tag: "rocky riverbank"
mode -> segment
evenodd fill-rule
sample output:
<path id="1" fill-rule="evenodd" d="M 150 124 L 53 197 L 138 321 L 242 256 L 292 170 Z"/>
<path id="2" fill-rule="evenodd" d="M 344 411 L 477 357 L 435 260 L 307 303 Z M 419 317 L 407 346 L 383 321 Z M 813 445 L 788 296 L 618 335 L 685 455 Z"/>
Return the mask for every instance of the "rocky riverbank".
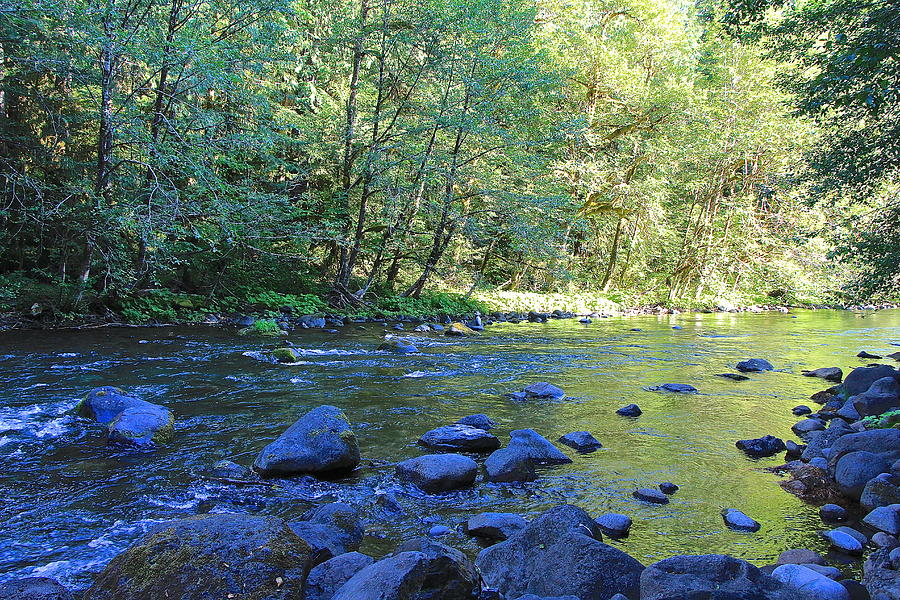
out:
<path id="1" fill-rule="evenodd" d="M 486 546 L 474 559 L 442 542 L 450 528 L 436 524 L 426 537 L 405 540 L 388 556 L 372 557 L 359 553 L 364 532 L 378 523 L 364 522 L 355 507 L 342 503 L 322 503 L 297 520 L 229 514 L 200 515 L 158 525 L 108 565 L 80 597 L 109 599 L 180 598 L 364 599 L 529 600 L 553 598 L 640 600 L 724 599 L 881 600 L 898 598 L 898 460 L 900 456 L 900 430 L 891 427 L 900 403 L 900 372 L 889 364 L 856 368 L 845 378 L 839 368 L 814 369 L 803 374 L 839 384 L 812 397 L 822 407 L 795 406 L 794 413 L 803 417 L 794 428 L 800 442 L 768 436 L 737 441 L 736 446 L 753 457 L 783 454 L 792 460 L 777 470 L 794 474 L 783 487 L 822 506 L 822 533 L 840 557 L 864 562 L 861 582 L 843 578 L 842 562 L 830 566 L 822 556 L 802 548 L 786 551 L 775 564 L 759 568 L 727 555 L 675 556 L 646 566 L 606 541 L 629 535 L 631 516 L 611 513 L 593 515 L 563 503 L 529 520 L 515 513 L 474 513 L 457 527 Z M 512 430 L 507 438 L 492 433 L 496 425 L 489 415 L 472 414 L 452 422 L 436 423 L 418 439 L 423 455 L 393 465 L 395 478 L 428 494 L 495 484 L 515 486 L 603 445 L 589 431 L 573 431 L 552 442 L 533 429 Z M 268 445 L 260 445 L 253 465 L 227 461 L 211 466 L 207 476 L 239 486 L 270 485 L 281 478 L 306 477 L 332 478 L 358 468 L 366 455 L 365 435 L 358 435 L 349 416 L 325 404 L 306 413 Z M 147 450 L 179 441 L 171 437 L 172 420 L 178 416 L 116 387 L 93 389 L 75 409 L 80 416 L 106 425 L 110 445 Z M 0 598 L 70 598 L 74 595 L 51 581 L 33 578 L 0 585 Z M 565 397 L 565 381 L 535 383 L 507 393 L 513 402 L 559 401 Z M 666 503 L 680 492 L 677 483 L 661 482 L 655 487 L 634 488 L 633 496 L 648 507 Z M 761 525 L 735 505 L 722 510 L 722 526 L 753 534 Z M 777 368 L 763 358 L 737 361 L 730 379 Z M 609 408 L 609 419 L 641 419 L 639 406 Z M 652 390 L 664 394 L 697 394 L 696 387 L 672 382 Z M 384 493 L 377 498 L 387 519 L 396 501 Z"/>

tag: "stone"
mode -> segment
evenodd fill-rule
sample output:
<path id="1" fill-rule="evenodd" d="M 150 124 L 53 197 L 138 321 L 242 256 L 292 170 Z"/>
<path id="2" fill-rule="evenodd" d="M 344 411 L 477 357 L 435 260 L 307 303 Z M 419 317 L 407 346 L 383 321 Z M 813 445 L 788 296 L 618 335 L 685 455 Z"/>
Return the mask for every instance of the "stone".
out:
<path id="1" fill-rule="evenodd" d="M 666 391 L 676 393 L 695 393 L 699 390 L 693 386 L 688 384 L 666 383 L 657 388 L 662 391 Z"/>
<path id="2" fill-rule="evenodd" d="M 336 502 L 320 506 L 307 512 L 300 521 L 295 521 L 288 524 L 292 531 L 307 543 L 312 552 L 313 562 L 317 564 L 342 554 L 358 550 L 365 532 L 365 528 L 356 510 L 347 504 Z"/>
<path id="3" fill-rule="evenodd" d="M 873 600 L 895 600 L 900 597 L 900 577 L 890 558 L 892 550 L 884 548 L 871 553 L 863 565 L 863 576 L 862 581 Z"/>
<path id="4" fill-rule="evenodd" d="M 838 582 L 848 591 L 851 600 L 871 600 L 871 597 L 865 587 L 858 581 L 850 579 L 843 579 Z"/>
<path id="5" fill-rule="evenodd" d="M 447 327 L 445 333 L 446 336 L 456 337 L 460 337 L 477 335 L 477 332 L 461 322 L 454 322 Z"/>
<path id="6" fill-rule="evenodd" d="M 741 372 L 758 372 L 775 370 L 774 369 L 773 365 L 765 359 L 754 358 L 746 360 L 737 363 L 736 369 Z"/>
<path id="7" fill-rule="evenodd" d="M 898 538 L 882 531 L 877 531 L 872 537 L 871 542 L 880 548 L 894 548 L 900 545 Z"/>
<path id="8" fill-rule="evenodd" d="M 723 509 L 721 513 L 724 521 L 727 527 L 733 530 L 739 531 L 754 532 L 758 531 L 762 527 L 759 523 L 751 518 L 741 511 L 736 509 Z"/>
<path id="9" fill-rule="evenodd" d="M 278 348 L 270 352 L 271 357 L 275 359 L 277 362 L 287 364 L 300 362 L 301 356 L 294 348 L 286 347 Z"/>
<path id="10" fill-rule="evenodd" d="M 850 596 L 846 588 L 837 582 L 803 565 L 788 564 L 777 567 L 772 573 L 772 577 L 805 596 L 810 600 L 850 600 Z"/>
<path id="11" fill-rule="evenodd" d="M 675 494 L 679 490 L 679 486 L 673 483 L 669 482 L 663 482 L 658 485 L 658 488 L 665 494 L 670 495 Z"/>
<path id="12" fill-rule="evenodd" d="M 444 492 L 467 487 L 474 484 L 478 471 L 478 467 L 474 460 L 459 454 L 432 454 L 409 459 L 398 464 L 396 468 L 396 476 L 402 481 L 411 483 L 429 493 Z"/>
<path id="13" fill-rule="evenodd" d="M 375 562 L 372 557 L 356 552 L 349 552 L 330 559 L 314 567 L 310 572 L 307 580 L 305 600 L 331 600 L 337 590 L 357 573 Z"/>
<path id="14" fill-rule="evenodd" d="M 572 448 L 581 453 L 587 453 L 595 451 L 602 448 L 602 444 L 592 435 L 586 431 L 577 431 L 562 436 L 557 440 L 561 443 Z"/>
<path id="15" fill-rule="evenodd" d="M 181 600 L 202 600 L 231 597 L 293 600 L 301 591 L 312 563 L 310 547 L 292 532 L 282 519 L 244 514 L 207 514 L 159 524 L 153 527 L 144 537 L 113 559 L 96 578 L 83 598 L 93 600 L 144 600 L 159 598 L 177 598 Z"/>
<path id="16" fill-rule="evenodd" d="M 55 580 L 43 577 L 29 577 L 9 580 L 0 584 L 0 597 L 4 600 L 74 600 L 73 594 L 66 588 Z"/>
<path id="17" fill-rule="evenodd" d="M 803 405 L 798 405 L 792 409 L 792 413 L 797 416 L 809 415 L 812 411 L 809 406 Z"/>
<path id="18" fill-rule="evenodd" d="M 900 406 L 900 381 L 893 377 L 885 377 L 875 381 L 868 390 L 850 398 L 848 400 L 860 417 L 879 415 Z"/>
<path id="19" fill-rule="evenodd" d="M 149 406 L 133 407 L 127 408 L 117 415 L 108 425 L 108 443 L 111 445 L 140 448 L 153 448 L 171 443 L 174 437 L 174 416 L 172 412 L 158 404 Z"/>
<path id="20" fill-rule="evenodd" d="M 497 423 L 495 422 L 486 415 L 482 414 L 474 414 L 463 417 L 456 422 L 456 424 L 474 427 L 487 431 L 497 427 Z"/>
<path id="21" fill-rule="evenodd" d="M 833 382 L 840 383 L 844 374 L 841 369 L 837 367 L 825 367 L 823 368 L 819 368 L 812 370 L 806 370 L 802 371 L 802 375 L 808 377 L 816 377 L 824 379 L 824 380 Z"/>
<path id="22" fill-rule="evenodd" d="M 825 559 L 819 554 L 811 550 L 805 549 L 789 549 L 780 554 L 776 562 L 777 565 L 792 564 L 806 564 L 825 565 Z"/>
<path id="23" fill-rule="evenodd" d="M 859 500 L 868 481 L 882 473 L 889 471 L 890 465 L 878 455 L 868 451 L 855 451 L 843 455 L 837 460 L 834 470 L 834 478 L 838 488 L 843 494 L 852 499 Z"/>
<path id="24" fill-rule="evenodd" d="M 669 500 L 668 496 L 658 490 L 650 488 L 641 488 L 632 492 L 632 496 L 640 500 L 656 504 L 667 504 Z"/>
<path id="25" fill-rule="evenodd" d="M 835 504 L 826 504 L 820 508 L 820 517 L 825 521 L 835 522 L 846 521 L 849 515 L 848 512 L 845 508 Z"/>
<path id="26" fill-rule="evenodd" d="M 254 469 L 264 476 L 284 476 L 298 474 L 320 474 L 349 471 L 358 466 L 360 459 L 358 443 L 347 418 L 341 410 L 333 406 L 323 405 L 310 411 L 301 417 L 274 441 L 267 445 L 257 457 L 254 463 Z"/>
<path id="27" fill-rule="evenodd" d="M 771 435 L 767 435 L 760 438 L 740 440 L 736 443 L 736 447 L 744 452 L 749 456 L 756 458 L 772 456 L 785 450 L 786 448 L 784 441 Z"/>
<path id="28" fill-rule="evenodd" d="M 833 466 L 846 454 L 858 451 L 865 451 L 879 456 L 888 465 L 884 472 L 889 471 L 893 462 L 900 458 L 900 429 L 876 429 L 842 435 L 831 446 L 832 452 L 829 458 L 829 464 Z"/>
<path id="29" fill-rule="evenodd" d="M 421 588 L 412 598 L 443 600 L 469 600 L 480 587 L 478 575 L 474 565 L 465 554 L 456 549 L 429 538 L 419 538 L 402 542 L 397 549 L 398 553 L 414 551 L 423 554 L 426 558 L 425 575 Z"/>
<path id="30" fill-rule="evenodd" d="M 798 444 L 790 440 L 785 441 L 786 451 L 786 459 L 789 460 L 799 459 L 802 455 L 807 446 L 808 445 L 802 444 Z"/>
<path id="31" fill-rule="evenodd" d="M 548 440 L 530 428 L 510 431 L 510 441 L 505 449 L 525 455 L 533 464 L 561 464 L 572 463 L 571 459 L 554 446 Z"/>
<path id="32" fill-rule="evenodd" d="M 857 540 L 860 544 L 864 546 L 868 543 L 868 539 L 866 535 L 859 531 L 853 528 L 845 526 L 838 526 L 834 531 L 842 532 L 852 537 Z"/>
<path id="33" fill-rule="evenodd" d="M 868 390 L 874 382 L 885 377 L 892 377 L 896 379 L 900 378 L 900 371 L 889 365 L 871 365 L 873 366 L 860 367 L 853 369 L 838 388 L 839 394 L 845 399 L 862 393 Z"/>
<path id="34" fill-rule="evenodd" d="M 510 513 L 500 513 L 488 512 L 470 517 L 465 524 L 465 531 L 469 535 L 490 540 L 503 541 L 527 526 L 527 521 L 518 514 Z"/>
<path id="35" fill-rule="evenodd" d="M 360 570 L 338 589 L 332 597 L 332 600 L 412 600 L 423 586 L 429 561 L 425 554 L 418 552 L 403 552 L 376 562 Z"/>
<path id="36" fill-rule="evenodd" d="M 500 447 L 500 442 L 498 438 L 483 429 L 465 425 L 455 424 L 437 428 L 427 432 L 419 439 L 418 443 L 423 446 L 432 449 L 471 452 L 490 452 Z"/>
<path id="37" fill-rule="evenodd" d="M 614 513 L 608 513 L 594 519 L 596 524 L 604 534 L 614 538 L 621 538 L 627 536 L 633 523 L 631 518 L 625 515 Z"/>
<path id="38" fill-rule="evenodd" d="M 252 476 L 251 470 L 230 460 L 221 460 L 212 467 L 209 473 L 210 477 L 218 478 L 242 480 Z"/>
<path id="39" fill-rule="evenodd" d="M 856 356 L 859 358 L 877 360 L 882 358 L 882 356 L 873 354 L 866 351 L 860 351 Z"/>
<path id="40" fill-rule="evenodd" d="M 497 482 L 501 483 L 531 481 L 537 478 L 534 466 L 528 455 L 515 449 L 503 448 L 492 453 L 485 462 L 486 480 L 490 482 Z"/>
<path id="41" fill-rule="evenodd" d="M 378 346 L 377 350 L 400 354 L 410 354 L 419 352 L 418 348 L 414 345 L 406 341 L 391 337 L 392 338 L 387 338 Z"/>
<path id="42" fill-rule="evenodd" d="M 633 403 L 625 406 L 617 410 L 616 413 L 622 416 L 633 417 L 641 416 L 642 412 L 638 405 Z"/>
<path id="43" fill-rule="evenodd" d="M 736 381 L 744 381 L 749 380 L 749 377 L 741 374 L 733 373 L 722 373 L 715 376 L 730 379 Z"/>
<path id="44" fill-rule="evenodd" d="M 863 508 L 869 510 L 877 507 L 888 506 L 894 504 L 900 504 L 900 486 L 897 485 L 900 478 L 889 473 L 883 473 L 869 480 L 866 484 L 860 497 L 860 503 Z"/>
<path id="45" fill-rule="evenodd" d="M 640 600 L 798 600 L 796 592 L 779 581 L 764 574 L 761 570 L 747 562 L 730 556 L 729 555 L 677 556 L 660 561 L 647 567 L 640 576 Z"/>
<path id="46" fill-rule="evenodd" d="M 596 524 L 582 509 L 568 505 L 561 505 L 546 511 L 508 539 L 483 550 L 479 553 L 476 563 L 487 586 L 498 591 L 506 598 L 516 598 L 525 594 L 533 594 L 540 597 L 571 595 L 581 599 L 608 598 L 617 593 L 636 594 L 642 566 L 638 561 L 619 550 L 600 541 L 602 536 Z"/>
<path id="47" fill-rule="evenodd" d="M 527 399 L 559 399 L 564 397 L 565 395 L 564 391 L 560 388 L 547 382 L 538 382 L 525 387 L 523 391 Z"/>
<path id="48" fill-rule="evenodd" d="M 837 580 L 842 576 L 840 569 L 831 566 L 815 564 L 804 564 L 803 566 L 808 568 L 832 580 Z"/>
<path id="49" fill-rule="evenodd" d="M 323 328 L 326 326 L 326 322 L 325 318 L 320 316 L 314 315 L 303 315 L 298 317 L 298 324 L 303 328 Z"/>
<path id="50" fill-rule="evenodd" d="M 813 418 L 808 418 L 799 422 L 792 426 L 792 431 L 801 438 L 815 431 L 821 431 L 826 429 L 826 424 L 824 420 Z"/>
<path id="51" fill-rule="evenodd" d="M 873 528 L 895 536 L 900 535 L 900 504 L 894 504 L 894 505 L 878 507 L 869 512 L 863 519 L 863 522 Z"/>
<path id="52" fill-rule="evenodd" d="M 837 551 L 852 555 L 858 555 L 862 554 L 863 546 L 856 538 L 849 534 L 838 530 L 830 530 L 822 533 L 822 535 L 831 545 Z"/>

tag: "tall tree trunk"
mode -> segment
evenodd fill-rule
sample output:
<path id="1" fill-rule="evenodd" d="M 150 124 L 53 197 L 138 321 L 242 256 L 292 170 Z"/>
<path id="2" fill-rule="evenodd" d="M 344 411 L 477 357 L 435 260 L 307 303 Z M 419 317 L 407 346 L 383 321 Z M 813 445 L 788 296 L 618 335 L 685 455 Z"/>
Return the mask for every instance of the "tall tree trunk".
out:
<path id="1" fill-rule="evenodd" d="M 618 255 L 618 249 L 624 221 L 624 218 L 621 214 L 618 218 L 615 233 L 612 242 L 609 259 L 601 285 L 602 290 L 604 293 L 608 292 L 611 284 L 613 272 L 614 272 Z"/>

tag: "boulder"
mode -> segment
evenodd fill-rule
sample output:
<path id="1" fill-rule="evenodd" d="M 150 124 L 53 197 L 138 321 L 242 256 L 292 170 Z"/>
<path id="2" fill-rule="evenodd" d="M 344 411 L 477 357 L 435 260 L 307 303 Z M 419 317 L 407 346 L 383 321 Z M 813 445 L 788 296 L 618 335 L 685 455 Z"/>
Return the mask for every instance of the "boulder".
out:
<path id="1" fill-rule="evenodd" d="M 640 578 L 640 600 L 719 600 L 798 600 L 796 592 L 779 581 L 763 574 L 758 568 L 745 561 L 730 556 L 729 555 L 677 556 L 654 563 L 645 569 Z"/>
<path id="2" fill-rule="evenodd" d="M 734 381 L 744 381 L 749 380 L 749 377 L 741 374 L 733 373 L 722 373 L 716 375 L 716 376 L 733 380 Z"/>
<path id="3" fill-rule="evenodd" d="M 863 359 L 877 360 L 882 358 L 882 356 L 871 353 L 864 350 L 859 352 L 856 356 Z"/>
<path id="4" fill-rule="evenodd" d="M 515 449 L 503 448 L 492 453 L 485 462 L 486 480 L 490 482 L 511 482 L 532 481 L 537 478 L 533 463 L 526 454 Z"/>
<path id="5" fill-rule="evenodd" d="M 806 370 L 802 371 L 802 376 L 821 378 L 828 381 L 840 383 L 844 374 L 841 369 L 837 367 L 825 367 L 823 368 L 819 368 L 812 370 Z"/>
<path id="6" fill-rule="evenodd" d="M 846 454 L 858 451 L 865 451 L 878 456 L 888 465 L 884 472 L 890 471 L 890 467 L 894 461 L 900 459 L 900 429 L 880 429 L 878 430 L 869 430 L 840 436 L 830 447 L 829 464 L 831 468 Z"/>
<path id="7" fill-rule="evenodd" d="M 666 383 L 661 385 L 656 388 L 650 388 L 655 390 L 671 392 L 676 393 L 695 393 L 699 390 L 693 386 L 688 384 Z"/>
<path id="8" fill-rule="evenodd" d="M 761 528 L 761 525 L 741 511 L 736 509 L 723 509 L 721 513 L 726 526 L 733 530 L 739 531 L 756 532 Z"/>
<path id="9" fill-rule="evenodd" d="M 213 465 L 209 472 L 209 477 L 217 478 L 241 480 L 246 479 L 252 476 L 251 470 L 230 460 L 221 460 Z"/>
<path id="10" fill-rule="evenodd" d="M 500 442 L 498 438 L 483 429 L 465 425 L 456 424 L 439 427 L 427 432 L 419 439 L 418 444 L 433 449 L 472 452 L 490 452 L 500 447 Z"/>
<path id="11" fill-rule="evenodd" d="M 786 460 L 793 460 L 798 459 L 801 457 L 807 446 L 806 444 L 798 444 L 790 440 L 785 441 L 786 450 L 786 454 L 785 456 Z"/>
<path id="12" fill-rule="evenodd" d="M 829 427 L 823 432 L 814 432 L 807 436 L 807 446 L 801 454 L 801 460 L 808 462 L 817 457 L 824 457 L 824 451 L 829 448 L 838 439 L 842 436 L 854 432 L 847 423 L 841 419 L 833 419 L 830 423 Z"/>
<path id="13" fill-rule="evenodd" d="M 331 600 L 415 600 L 423 585 L 429 562 L 428 557 L 421 552 L 403 552 L 381 560 L 362 569 L 356 573 L 334 593 Z"/>
<path id="14" fill-rule="evenodd" d="M 838 526 L 834 531 L 842 532 L 849 535 L 858 541 L 861 545 L 865 546 L 868 542 L 868 537 L 861 532 L 853 528 L 846 526 Z"/>
<path id="15" fill-rule="evenodd" d="M 141 448 L 152 448 L 170 443 L 174 437 L 174 416 L 172 412 L 161 406 L 148 403 L 148 406 L 132 407 L 127 408 L 117 415 L 108 425 L 108 443 L 112 445 Z"/>
<path id="16" fill-rule="evenodd" d="M 381 351 L 385 351 L 397 354 L 410 354 L 419 352 L 418 348 L 414 345 L 401 339 L 391 337 L 386 339 L 376 348 Z"/>
<path id="17" fill-rule="evenodd" d="M 528 522 L 518 514 L 510 513 L 500 513 L 488 512 L 470 517 L 465 524 L 465 531 L 470 535 L 491 540 L 505 540 L 526 526 Z"/>
<path id="18" fill-rule="evenodd" d="M 846 588 L 839 583 L 803 565 L 791 564 L 778 566 L 772 573 L 772 577 L 781 582 L 787 587 L 794 590 L 808 600 L 850 600 L 850 596 Z"/>
<path id="19" fill-rule="evenodd" d="M 627 536 L 629 532 L 633 522 L 631 518 L 625 515 L 614 513 L 607 513 L 595 519 L 595 523 L 603 533 L 613 538 L 621 538 Z"/>
<path id="20" fill-rule="evenodd" d="M 356 510 L 347 504 L 335 502 L 313 509 L 305 514 L 302 520 L 288 523 L 291 530 L 308 544 L 313 554 L 313 562 L 317 564 L 346 553 L 358 550 L 365 532 L 365 528 Z"/>
<path id="21" fill-rule="evenodd" d="M 495 422 L 486 415 L 482 414 L 475 414 L 466 416 L 458 420 L 456 424 L 474 427 L 487 431 L 497 427 L 497 423 Z"/>
<path id="22" fill-rule="evenodd" d="M 863 519 L 864 523 L 877 530 L 896 536 L 900 535 L 900 504 L 894 504 L 894 505 L 878 507 L 869 512 Z"/>
<path id="23" fill-rule="evenodd" d="M 758 372 L 775 370 L 774 369 L 773 365 L 765 359 L 754 358 L 746 360 L 737 363 L 736 369 L 741 372 Z"/>
<path id="24" fill-rule="evenodd" d="M 344 413 L 334 406 L 322 405 L 310 411 L 301 417 L 274 441 L 266 446 L 257 457 L 253 468 L 264 476 L 283 476 L 303 473 L 314 474 L 323 474 L 353 470 L 360 463 L 360 454 L 357 440 Z"/>
<path id="25" fill-rule="evenodd" d="M 792 413 L 797 416 L 803 416 L 812 413 L 812 411 L 809 406 L 803 405 L 798 405 L 792 409 Z"/>
<path id="26" fill-rule="evenodd" d="M 787 449 L 782 440 L 771 435 L 767 435 L 760 438 L 740 440 L 736 443 L 736 447 L 752 457 L 756 458 L 772 456 Z"/>
<path id="27" fill-rule="evenodd" d="M 828 541 L 833 549 L 846 554 L 854 555 L 858 555 L 862 554 L 863 548 L 863 544 L 853 536 L 843 531 L 835 530 L 822 532 L 822 536 Z"/>
<path id="28" fill-rule="evenodd" d="M 862 581 L 869 593 L 872 600 L 900 600 L 900 575 L 892 563 L 890 556 L 892 550 L 884 548 L 875 551 L 869 555 L 863 566 L 863 576 Z"/>
<path id="29" fill-rule="evenodd" d="M 462 323 L 454 322 L 448 326 L 445 332 L 445 336 L 459 337 L 477 335 L 477 332 Z"/>
<path id="30" fill-rule="evenodd" d="M 294 348 L 286 347 L 278 348 L 270 352 L 271 357 L 280 363 L 284 363 L 288 364 L 292 363 L 296 363 L 301 360 L 301 356 Z"/>
<path id="31" fill-rule="evenodd" d="M 303 315 L 298 318 L 298 324 L 303 328 L 324 328 L 326 325 L 326 321 L 324 317 L 313 315 Z"/>
<path id="32" fill-rule="evenodd" d="M 632 417 L 636 417 L 642 414 L 641 410 L 637 404 L 632 403 L 625 406 L 617 410 L 616 413 L 622 416 Z"/>
<path id="33" fill-rule="evenodd" d="M 396 474 L 398 479 L 411 483 L 429 493 L 443 492 L 468 487 L 474 484 L 478 471 L 478 465 L 471 458 L 458 454 L 432 454 L 409 459 L 400 463 L 396 467 Z"/>
<path id="34" fill-rule="evenodd" d="M 316 566 L 311 570 L 307 579 L 305 600 L 331 600 L 337 590 L 356 574 L 363 569 L 374 563 L 374 558 L 358 552 L 349 552 L 330 559 Z"/>
<path id="35" fill-rule="evenodd" d="M 490 588 L 499 590 L 504 598 L 516 598 L 525 594 L 534 594 L 538 596 L 560 596 L 571 595 L 581 599 L 607 599 L 616 593 L 635 594 L 643 567 L 638 561 L 619 550 L 600 541 L 601 535 L 596 524 L 583 510 L 569 505 L 560 505 L 545 512 L 507 540 L 482 550 L 476 561 L 484 581 Z"/>
<path id="36" fill-rule="evenodd" d="M 865 451 L 857 451 L 842 455 L 837 461 L 834 470 L 834 478 L 838 488 L 843 494 L 852 499 L 859 500 L 867 482 L 882 473 L 887 472 L 890 468 L 890 463 L 884 460 L 880 455 Z"/>
<path id="37" fill-rule="evenodd" d="M 293 600 L 301 595 L 312 558 L 309 546 L 291 531 L 284 521 L 278 518 L 241 514 L 209 514 L 156 525 L 147 535 L 113 559 L 99 575 L 84 596 L 85 600 L 146 600 L 160 598 L 176 598 L 180 600 L 207 600 L 213 598 L 263 598 L 274 600 Z"/>
<path id="38" fill-rule="evenodd" d="M 887 548 L 892 549 L 898 546 L 900 543 L 896 537 L 882 531 L 877 531 L 872 537 L 872 543 L 876 545 L 879 548 Z"/>
<path id="39" fill-rule="evenodd" d="M 676 493 L 680 489 L 678 485 L 670 482 L 663 482 L 658 485 L 658 487 L 664 494 L 671 495 Z"/>
<path id="40" fill-rule="evenodd" d="M 776 565 L 795 564 L 806 564 L 825 565 L 825 559 L 819 554 L 813 551 L 806 549 L 790 549 L 781 553 L 776 561 Z"/>
<path id="41" fill-rule="evenodd" d="M 643 501 L 656 504 L 667 504 L 669 500 L 668 496 L 658 490 L 650 488 L 641 488 L 632 492 L 632 496 Z"/>
<path id="42" fill-rule="evenodd" d="M 564 391 L 560 388 L 547 382 L 538 382 L 525 387 L 523 391 L 527 399 L 559 399 L 564 397 L 565 395 Z"/>
<path id="43" fill-rule="evenodd" d="M 840 395 L 845 399 L 862 393 L 868 390 L 874 382 L 885 377 L 900 378 L 900 371 L 889 365 L 871 365 L 873 366 L 860 367 L 856 368 L 847 376 L 842 384 L 838 386 Z"/>
<path id="44" fill-rule="evenodd" d="M 792 430 L 797 436 L 802 438 L 815 431 L 821 431 L 826 429 L 826 424 L 824 420 L 815 418 L 807 418 L 797 423 L 791 427 Z"/>
<path id="45" fill-rule="evenodd" d="M 879 415 L 900 406 L 900 381 L 892 377 L 884 377 L 874 382 L 867 391 L 852 397 L 848 400 L 860 417 Z"/>
<path id="46" fill-rule="evenodd" d="M 860 503 L 864 509 L 870 510 L 877 507 L 888 506 L 894 504 L 900 504 L 900 487 L 898 483 L 900 480 L 897 476 L 887 473 L 883 473 L 869 480 L 866 484 L 860 497 Z"/>
<path id="47" fill-rule="evenodd" d="M 425 574 L 423 582 L 414 599 L 429 600 L 470 600 L 476 591 L 480 589 L 479 578 L 474 565 L 463 553 L 456 549 L 427 538 L 420 538 L 403 542 L 396 551 L 400 553 L 415 551 L 426 556 Z"/>
<path id="48" fill-rule="evenodd" d="M 117 416 L 127 408 L 134 408 L 155 407 L 156 405 L 129 394 L 120 388 L 109 386 L 102 386 L 91 390 L 75 407 L 75 412 L 80 416 L 91 419 L 102 424 L 109 424 Z"/>
<path id="49" fill-rule="evenodd" d="M 523 455 L 534 464 L 562 464 L 571 463 L 572 460 L 541 435 L 531 429 L 523 429 L 510 431 L 510 441 L 506 449 Z"/>
<path id="50" fill-rule="evenodd" d="M 55 580 L 42 577 L 30 577 L 19 579 L 13 579 L 0 584 L 0 597 L 4 600 L 74 600 L 73 594 L 66 588 Z"/>
<path id="51" fill-rule="evenodd" d="M 847 520 L 849 515 L 847 509 L 835 504 L 826 504 L 820 508 L 820 517 L 825 521 L 838 522 Z"/>
<path id="52" fill-rule="evenodd" d="M 602 448 L 602 445 L 593 435 L 586 431 L 577 431 L 562 436 L 557 440 L 561 443 L 572 448 L 581 453 L 588 453 L 596 450 Z"/>

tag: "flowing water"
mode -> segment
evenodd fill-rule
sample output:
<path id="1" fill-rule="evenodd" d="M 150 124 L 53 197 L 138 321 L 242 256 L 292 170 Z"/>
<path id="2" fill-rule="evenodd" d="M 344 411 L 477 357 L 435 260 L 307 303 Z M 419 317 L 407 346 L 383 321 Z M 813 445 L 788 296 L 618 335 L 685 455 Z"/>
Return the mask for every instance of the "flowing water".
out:
<path id="1" fill-rule="evenodd" d="M 0 580 L 31 575 L 50 576 L 78 588 L 155 522 L 205 512 L 247 512 L 297 518 L 312 504 L 338 499 L 359 507 L 370 527 L 362 550 L 377 556 L 391 551 L 401 538 L 423 534 L 436 523 L 452 527 L 472 513 L 507 510 L 530 516 L 562 501 L 579 505 L 595 516 L 611 510 L 634 517 L 631 536 L 616 544 L 646 564 L 679 553 L 730 553 L 762 566 L 790 547 L 808 547 L 825 553 L 817 510 L 780 489 L 777 476 L 762 470 L 780 463 L 780 457 L 752 461 L 734 447 L 735 440 L 771 433 L 791 440 L 792 408 L 830 384 L 798 375 L 803 368 L 861 366 L 858 350 L 891 352 L 900 341 L 900 310 L 863 314 L 844 311 L 798 311 L 794 314 L 704 314 L 600 320 L 586 326 L 570 320 L 538 324 L 497 324 L 477 337 L 464 339 L 410 333 L 421 352 L 403 357 L 375 351 L 384 328 L 350 326 L 338 334 L 301 330 L 288 337 L 304 354 L 301 365 L 271 365 L 246 355 L 273 342 L 236 337 L 233 330 L 206 328 L 107 329 L 47 332 L 17 331 L 0 334 Z M 600 451 L 582 456 L 562 446 L 574 463 L 541 469 L 538 481 L 518 486 L 480 483 L 470 490 L 430 496 L 395 481 L 393 463 L 425 452 L 415 442 L 427 430 L 475 412 L 485 412 L 501 425 L 495 432 L 505 443 L 509 430 L 530 427 L 552 440 L 570 431 L 589 430 L 605 445 Z M 250 466 L 257 452 L 304 412 L 325 402 L 342 408 L 351 419 L 361 447 L 364 465 L 350 478 L 319 483 L 308 478 L 276 480 L 277 486 L 236 486 L 203 479 L 204 470 L 223 457 Z M 69 414 L 88 389 L 105 384 L 116 385 L 175 410 L 176 442 L 169 448 L 145 454 L 106 448 L 101 427 Z M 549 381 L 566 389 L 564 400 L 515 402 L 501 395 L 537 381 Z M 779 369 L 737 382 L 715 376 L 750 356 L 767 358 Z M 671 480 L 682 487 L 667 506 L 648 505 L 631 498 L 632 490 Z M 737 507 L 763 524 L 758 534 L 737 533 L 724 528 L 720 509 Z M 400 515 L 386 513 L 375 501 L 378 491 L 394 493 L 406 511 Z M 700 390 L 695 394 L 660 393 L 647 388 L 666 383 L 690 383 Z M 635 401 L 645 413 L 637 419 L 616 416 L 615 409 Z M 443 539 L 474 554 L 478 545 L 458 533 Z"/>

